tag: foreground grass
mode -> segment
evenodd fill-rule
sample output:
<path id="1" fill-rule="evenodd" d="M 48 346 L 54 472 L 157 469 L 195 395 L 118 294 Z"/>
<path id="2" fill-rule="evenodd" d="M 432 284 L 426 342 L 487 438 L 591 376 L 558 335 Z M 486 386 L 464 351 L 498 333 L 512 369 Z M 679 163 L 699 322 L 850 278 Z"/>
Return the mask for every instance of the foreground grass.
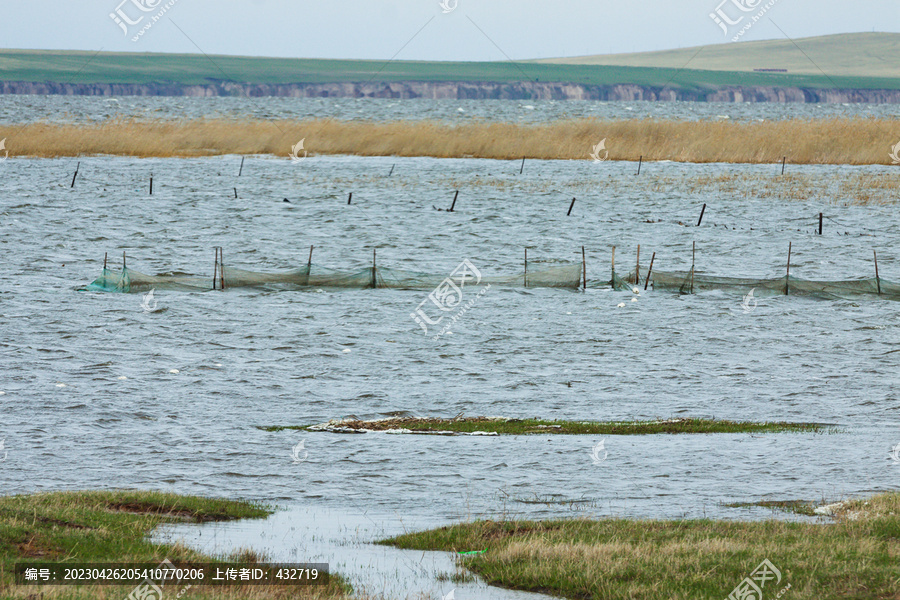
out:
<path id="1" fill-rule="evenodd" d="M 348 419 L 329 422 L 330 426 L 345 429 L 379 431 L 402 429 L 425 432 L 434 431 L 464 433 L 484 432 L 507 435 L 560 434 L 587 435 L 591 434 L 612 435 L 740 433 L 764 433 L 799 432 L 818 433 L 824 431 L 826 426 L 813 423 L 768 422 L 758 423 L 708 419 L 676 419 L 656 421 L 610 422 L 554 421 L 535 419 L 512 419 L 477 417 L 451 419 L 419 418 L 408 417 L 367 421 Z M 266 431 L 298 430 L 313 431 L 323 428 L 318 425 L 299 425 L 295 426 L 259 426 Z"/>
<path id="2" fill-rule="evenodd" d="M 291 148 L 302 139 L 309 154 L 351 154 L 367 156 L 407 156 L 562 159 L 589 160 L 593 147 L 605 138 L 609 160 L 668 160 L 686 162 L 781 163 L 783 157 L 793 164 L 891 164 L 890 150 L 900 137 L 900 122 L 884 119 L 793 120 L 765 122 L 630 120 L 611 121 L 583 119 L 536 125 L 474 122 L 457 126 L 430 121 L 374 123 L 325 120 L 296 121 L 251 121 L 199 120 L 175 122 L 148 122 L 116 119 L 95 125 L 32 124 L 0 127 L 0 136 L 11 156 L 57 157 L 102 154 L 148 157 L 183 157 L 228 154 L 267 154 L 288 158 Z"/>
<path id="3" fill-rule="evenodd" d="M 781 582 L 769 581 L 764 588 L 763 597 L 773 598 L 790 583 L 784 597 L 794 600 L 900 598 L 900 493 L 889 493 L 849 503 L 834 523 L 738 522 L 705 520 L 665 521 L 612 519 L 599 521 L 579 520 L 534 522 L 528 521 L 480 521 L 402 536 L 381 542 L 404 549 L 456 551 L 486 550 L 481 554 L 463 558 L 464 565 L 494 585 L 581 599 L 670 599 L 674 600 L 723 599 L 766 558 L 781 572 Z"/>
<path id="4" fill-rule="evenodd" d="M 114 491 L 110 492 L 62 492 L 21 496 L 0 497 L 0 598 L 123 599 L 135 586 L 17 586 L 12 575 L 17 561 L 114 562 L 137 562 L 158 563 L 167 558 L 176 564 L 182 561 L 215 562 L 211 558 L 180 545 L 155 544 L 147 540 L 148 534 L 158 525 L 174 522 L 225 521 L 246 518 L 262 518 L 272 513 L 269 509 L 248 503 L 143 491 Z M 222 587 L 192 586 L 186 595 L 191 598 L 240 599 L 300 598 L 314 600 L 349 598 L 347 586 L 333 573 L 329 585 L 308 587 L 276 586 L 234 586 Z M 234 558 L 244 562 L 255 562 L 251 552 Z"/>

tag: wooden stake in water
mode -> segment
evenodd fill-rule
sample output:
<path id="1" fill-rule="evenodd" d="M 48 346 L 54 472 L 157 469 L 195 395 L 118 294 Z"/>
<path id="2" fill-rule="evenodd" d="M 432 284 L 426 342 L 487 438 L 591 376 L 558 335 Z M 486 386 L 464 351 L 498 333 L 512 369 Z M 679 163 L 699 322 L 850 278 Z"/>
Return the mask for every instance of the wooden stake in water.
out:
<path id="1" fill-rule="evenodd" d="M 372 279 L 372 288 L 377 288 L 376 269 L 376 248 L 373 248 L 373 256 Z"/>
<path id="2" fill-rule="evenodd" d="M 880 296 L 881 292 L 880 279 L 878 270 L 877 255 L 876 251 L 873 250 L 873 254 L 875 267 L 876 278 L 877 288 L 877 292 Z"/>
<path id="3" fill-rule="evenodd" d="M 638 169 L 636 175 L 640 175 L 642 163 L 642 155 L 640 155 L 639 160 L 639 164 Z"/>
<path id="4" fill-rule="evenodd" d="M 616 285 L 615 264 L 615 253 L 616 247 L 612 246 L 611 270 L 612 277 L 611 282 L 611 286 L 614 290 Z"/>
<path id="5" fill-rule="evenodd" d="M 149 191 L 149 195 L 152 196 L 153 194 L 153 176 L 151 172 L 150 176 Z"/>
<path id="6" fill-rule="evenodd" d="M 107 268 L 108 253 L 105 252 L 104 257 L 104 262 L 103 266 L 104 272 Z"/>
<path id="7" fill-rule="evenodd" d="M 396 165 L 395 164 L 393 165 L 392 166 L 388 176 L 389 177 L 391 176 Z"/>
<path id="8" fill-rule="evenodd" d="M 217 281 L 219 264 L 218 255 L 219 247 L 214 247 L 215 258 L 214 259 L 214 274 L 212 286 L 212 289 L 215 290 L 217 289 Z"/>
<path id="9" fill-rule="evenodd" d="M 573 197 L 572 202 L 571 200 L 570 206 L 567 213 L 567 216 L 570 216 L 576 200 L 577 199 Z"/>
<path id="10" fill-rule="evenodd" d="M 587 278 L 586 275 L 586 259 L 585 248 L 586 247 L 582 246 L 583 269 L 583 290 L 586 291 Z"/>
<path id="11" fill-rule="evenodd" d="M 75 182 L 76 179 L 80 168 L 80 162 L 78 162 L 76 168 L 76 170 L 73 176 L 70 188 L 74 188 Z"/>
<path id="12" fill-rule="evenodd" d="M 653 265 L 655 260 L 655 252 L 654 252 L 651 257 L 651 261 L 646 278 L 645 283 L 644 290 L 646 291 L 648 288 L 649 283 L 652 272 Z"/>
<path id="13" fill-rule="evenodd" d="M 350 205 L 352 200 L 352 192 L 350 192 L 348 197 L 348 201 L 347 204 Z"/>
<path id="14" fill-rule="evenodd" d="M 638 286 L 640 282 L 639 272 L 640 266 L 639 260 L 640 258 L 640 245 L 638 245 L 637 248 L 637 258 L 635 274 L 635 285 Z"/>
<path id="15" fill-rule="evenodd" d="M 695 263 L 696 243 L 692 241 L 692 259 L 691 276 L 690 289 L 690 293 L 693 294 L 694 282 Z"/>
<path id="16" fill-rule="evenodd" d="M 220 267 L 220 279 L 221 289 L 224 291 L 226 287 L 225 273 L 224 268 L 224 249 L 220 247 L 219 251 L 220 255 L 220 259 L 219 263 Z"/>
<path id="17" fill-rule="evenodd" d="M 819 221 L 818 234 L 822 236 L 823 226 L 823 213 L 819 212 Z"/>
<path id="18" fill-rule="evenodd" d="M 526 157 L 523 156 L 520 169 L 520 175 L 523 173 L 525 161 Z"/>
<path id="19" fill-rule="evenodd" d="M 310 249 L 308 263 L 308 269 L 311 268 L 311 260 L 313 252 L 314 246 L 312 245 L 311 244 Z"/>
<path id="20" fill-rule="evenodd" d="M 701 225 L 704 214 L 705 213 L 706 203 L 704 203 L 702 207 L 700 216 L 698 220 L 697 226 L 699 227 Z"/>
<path id="21" fill-rule="evenodd" d="M 527 248 L 525 248 L 524 273 L 524 287 L 527 288 L 527 267 L 528 263 L 527 258 Z"/>
<path id="22" fill-rule="evenodd" d="M 126 265 L 126 253 L 127 252 L 123 251 L 123 271 L 126 270 L 127 266 Z"/>
<path id="23" fill-rule="evenodd" d="M 458 189 L 455 193 L 451 206 L 448 212 L 453 212 L 455 207 L 455 206 L 459 193 Z"/>
<path id="24" fill-rule="evenodd" d="M 783 157 L 782 167 L 781 171 L 781 175 L 784 175 L 786 161 L 786 157 L 787 156 Z"/>
<path id="25" fill-rule="evenodd" d="M 789 248 L 787 264 L 786 279 L 785 291 L 785 295 L 789 295 L 789 286 L 790 266 L 792 246 L 792 242 L 789 242 Z"/>
<path id="26" fill-rule="evenodd" d="M 246 157 L 242 156 L 241 164 L 240 166 L 239 173 L 239 177 L 241 176 L 245 158 Z"/>
<path id="27" fill-rule="evenodd" d="M 237 199 L 238 197 L 237 191 L 236 188 L 233 188 L 234 192 L 234 198 Z"/>

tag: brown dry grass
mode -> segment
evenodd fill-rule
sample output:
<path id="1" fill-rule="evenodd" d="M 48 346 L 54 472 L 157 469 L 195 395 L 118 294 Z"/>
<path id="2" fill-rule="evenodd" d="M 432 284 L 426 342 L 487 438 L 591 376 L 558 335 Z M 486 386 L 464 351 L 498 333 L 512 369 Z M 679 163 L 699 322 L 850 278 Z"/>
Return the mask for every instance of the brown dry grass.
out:
<path id="1" fill-rule="evenodd" d="M 758 122 L 630 120 L 610 121 L 587 119 L 536 125 L 476 122 L 457 126 L 427 121 L 411 121 L 380 123 L 325 120 L 304 121 L 249 121 L 203 120 L 168 122 L 113 120 L 96 125 L 36 124 L 0 127 L 0 139 L 5 138 L 11 156 L 57 157 L 102 154 L 148 157 L 179 157 L 224 154 L 266 154 L 287 156 L 292 145 L 305 138 L 305 149 L 312 154 L 338 154 L 493 158 L 588 159 L 593 146 L 605 138 L 610 160 L 667 160 L 691 162 L 778 163 L 785 157 L 793 164 L 890 164 L 889 150 L 900 138 L 900 122 L 884 119 L 795 120 Z"/>

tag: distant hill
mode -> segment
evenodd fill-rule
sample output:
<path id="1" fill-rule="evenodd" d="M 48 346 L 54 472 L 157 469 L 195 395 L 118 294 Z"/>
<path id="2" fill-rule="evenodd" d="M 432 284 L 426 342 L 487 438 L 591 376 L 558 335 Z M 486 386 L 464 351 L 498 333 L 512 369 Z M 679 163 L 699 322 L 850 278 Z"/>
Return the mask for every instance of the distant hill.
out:
<path id="1" fill-rule="evenodd" d="M 532 61 L 539 64 L 597 65 L 641 67 L 678 68 L 685 67 L 694 70 L 751 72 L 755 69 L 786 69 L 789 74 L 827 75 L 832 77 L 845 76 L 892 78 L 900 76 L 900 33 L 853 33 L 795 39 L 793 43 L 786 39 L 731 43 L 692 47 L 664 51 L 543 59 Z"/>
<path id="2" fill-rule="evenodd" d="M 900 34 L 845 34 L 788 41 L 741 42 L 660 52 L 506 62 L 448 62 L 305 59 L 213 55 L 31 50 L 0 50 L 0 94 L 139 95 L 346 97 L 489 99 L 673 100 L 737 102 L 900 102 Z"/>

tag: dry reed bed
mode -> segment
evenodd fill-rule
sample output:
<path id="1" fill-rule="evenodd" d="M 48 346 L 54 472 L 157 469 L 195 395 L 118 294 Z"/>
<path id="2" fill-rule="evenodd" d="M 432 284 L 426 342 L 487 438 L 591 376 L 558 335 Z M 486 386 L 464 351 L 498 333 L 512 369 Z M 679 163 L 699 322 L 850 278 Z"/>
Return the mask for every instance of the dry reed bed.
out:
<path id="1" fill-rule="evenodd" d="M 843 119 L 768 121 L 762 122 L 631 120 L 610 121 L 589 119 L 534 125 L 474 122 L 455 126 L 426 120 L 379 123 L 325 120 L 297 121 L 257 121 L 193 120 L 173 122 L 150 122 L 114 119 L 97 125 L 54 124 L 42 123 L 0 127 L 0 139 L 7 138 L 6 144 L 11 156 L 57 157 L 102 154 L 147 157 L 184 157 L 223 154 L 266 154 L 287 156 L 292 146 L 304 138 L 304 148 L 312 154 L 338 154 L 452 157 L 564 159 L 588 159 L 593 146 L 605 138 L 610 160 L 668 160 L 686 162 L 779 163 L 785 155 L 792 164 L 891 164 L 890 149 L 900 138 L 900 122 L 887 119 Z"/>

